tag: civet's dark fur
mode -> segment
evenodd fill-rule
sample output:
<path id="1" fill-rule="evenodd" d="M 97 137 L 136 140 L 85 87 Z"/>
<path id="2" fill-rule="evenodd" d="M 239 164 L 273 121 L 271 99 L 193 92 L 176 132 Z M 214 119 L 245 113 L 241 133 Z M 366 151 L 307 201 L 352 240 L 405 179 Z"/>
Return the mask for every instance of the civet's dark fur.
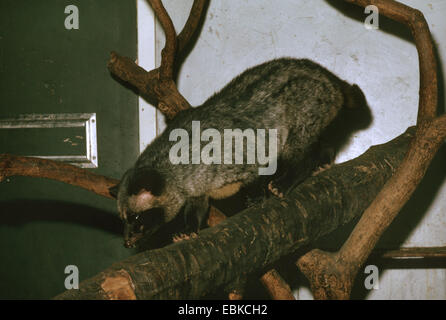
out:
<path id="1" fill-rule="evenodd" d="M 198 107 L 183 111 L 176 116 L 168 125 L 165 131 L 152 142 L 139 157 L 134 167 L 125 173 L 119 186 L 118 197 L 118 208 L 126 226 L 125 237 L 128 245 L 133 244 L 132 236 L 141 231 L 154 231 L 158 226 L 144 226 L 136 220 L 143 217 L 147 220 L 152 215 L 158 225 L 172 220 L 184 205 L 186 216 L 195 215 L 198 220 L 197 227 L 201 224 L 208 210 L 209 195 L 214 190 L 236 183 L 243 186 L 258 178 L 258 164 L 214 164 L 210 165 L 202 164 L 173 165 L 169 160 L 169 150 L 175 142 L 168 141 L 171 130 L 178 128 L 185 128 L 191 137 L 191 121 L 200 121 L 201 131 L 207 128 L 215 128 L 223 135 L 224 129 L 278 129 L 278 157 L 282 163 L 292 166 L 294 170 L 299 170 L 299 163 L 343 105 L 351 104 L 351 93 L 361 90 L 356 86 L 351 86 L 321 66 L 311 61 L 283 58 L 264 63 L 247 70 L 233 80 L 229 84 Z M 150 191 L 153 197 L 148 200 L 135 204 L 136 198 Z M 156 212 L 152 212 L 151 208 L 158 208 Z"/>

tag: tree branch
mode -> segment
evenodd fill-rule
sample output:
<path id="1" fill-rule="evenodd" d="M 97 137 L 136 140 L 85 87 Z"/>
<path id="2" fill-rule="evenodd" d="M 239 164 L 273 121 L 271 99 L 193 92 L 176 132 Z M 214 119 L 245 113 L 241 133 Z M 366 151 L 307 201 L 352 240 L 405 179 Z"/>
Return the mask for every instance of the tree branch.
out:
<path id="1" fill-rule="evenodd" d="M 202 12 L 203 14 L 206 4 L 210 1 L 206 0 L 194 0 L 188 19 L 185 24 L 177 39 L 178 48 L 177 50 L 177 54 L 181 53 L 186 47 L 189 43 L 198 28 L 199 23 L 202 17 Z"/>
<path id="2" fill-rule="evenodd" d="M 420 74 L 420 93 L 418 117 L 416 134 L 402 163 L 371 204 L 366 210 L 350 236 L 340 250 L 335 253 L 314 250 L 300 258 L 297 264 L 310 282 L 314 297 L 318 299 L 347 299 L 350 295 L 354 279 L 381 236 L 410 197 L 423 177 L 432 159 L 443 142 L 446 135 L 444 128 L 444 116 L 434 120 L 437 106 L 437 86 L 436 63 L 431 36 L 428 26 L 421 12 L 394 1 L 378 0 L 344 0 L 362 6 L 366 6 L 372 4 L 378 7 L 381 14 L 407 25 L 411 30 L 415 40 L 419 56 Z"/>
<path id="3" fill-rule="evenodd" d="M 71 165 L 60 162 L 38 158 L 17 156 L 6 154 L 0 154 L 0 181 L 12 176 L 24 176 L 46 178 L 59 181 L 86 189 L 104 197 L 113 198 L 108 189 L 117 184 L 119 180 L 108 178 Z"/>
<path id="4" fill-rule="evenodd" d="M 172 119 L 179 112 L 187 109 L 191 107 L 187 101 L 179 92 L 173 79 L 173 74 L 175 58 L 188 44 L 197 29 L 206 4 L 208 0 L 195 0 L 191 9 L 189 17 L 183 29 L 177 39 L 173 24 L 170 18 L 160 0 L 149 0 L 149 1 L 165 32 L 166 36 L 165 46 L 162 51 L 162 59 L 160 67 L 149 72 L 140 67 L 129 58 L 119 56 L 116 52 L 112 52 L 111 57 L 108 63 L 108 68 L 111 73 L 123 81 L 128 83 L 137 89 L 140 95 L 149 99 L 157 101 L 157 107 L 168 119 Z"/>
<path id="5" fill-rule="evenodd" d="M 446 247 L 424 247 L 426 248 L 420 247 L 412 247 L 410 248 L 401 248 L 396 250 L 380 251 L 374 251 L 372 256 L 379 258 L 391 259 L 414 258 L 428 258 L 430 259 L 435 258 L 446 259 Z"/>
<path id="6" fill-rule="evenodd" d="M 274 300 L 295 300 L 290 287 L 275 269 L 272 269 L 264 274 L 261 278 L 261 282 L 270 294 Z"/>
<path id="7" fill-rule="evenodd" d="M 277 300 L 295 300 L 290 287 L 286 282 L 275 269 L 271 269 L 262 276 L 260 280 L 264 287 L 266 288 L 272 299 Z M 224 214 L 214 207 L 211 207 L 208 222 L 208 226 L 212 227 L 216 226 L 228 218 Z M 237 288 L 232 290 L 229 294 L 229 300 L 241 300 L 242 296 L 241 292 L 243 292 L 244 288 Z"/>
<path id="8" fill-rule="evenodd" d="M 176 34 L 174 26 L 161 1 L 162 0 L 148 0 L 156 14 L 157 17 L 160 22 L 165 34 L 165 45 L 161 53 L 162 59 L 160 68 L 159 73 L 159 80 L 173 79 L 173 73 L 174 61 L 176 53 L 177 41 Z"/>

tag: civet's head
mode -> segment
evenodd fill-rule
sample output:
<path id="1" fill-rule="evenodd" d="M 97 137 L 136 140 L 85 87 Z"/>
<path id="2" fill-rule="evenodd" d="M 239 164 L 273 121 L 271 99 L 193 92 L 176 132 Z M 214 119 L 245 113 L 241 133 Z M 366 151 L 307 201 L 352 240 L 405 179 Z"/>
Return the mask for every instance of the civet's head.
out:
<path id="1" fill-rule="evenodd" d="M 129 248 L 135 246 L 138 241 L 143 237 L 149 236 L 156 232 L 166 221 L 165 216 L 165 205 L 162 194 L 165 187 L 165 182 L 162 176 L 157 170 L 150 168 L 132 168 L 125 173 L 119 184 L 109 189 L 110 193 L 116 197 L 119 214 L 124 223 L 124 246 Z"/>

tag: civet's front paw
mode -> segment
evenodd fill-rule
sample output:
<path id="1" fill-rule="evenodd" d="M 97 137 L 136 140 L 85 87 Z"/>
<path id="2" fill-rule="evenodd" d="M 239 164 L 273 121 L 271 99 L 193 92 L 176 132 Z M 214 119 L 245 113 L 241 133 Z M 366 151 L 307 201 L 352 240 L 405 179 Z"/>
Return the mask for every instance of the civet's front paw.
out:
<path id="1" fill-rule="evenodd" d="M 268 190 L 274 195 L 279 198 L 283 198 L 284 196 L 282 192 L 280 192 L 278 188 L 273 186 L 273 181 L 270 181 L 268 185 Z"/>
<path id="2" fill-rule="evenodd" d="M 194 232 L 193 232 L 189 234 L 185 234 L 181 233 L 176 235 L 174 235 L 173 239 L 172 239 L 174 243 L 182 241 L 187 240 L 193 239 L 198 237 L 198 235 Z"/>
<path id="3" fill-rule="evenodd" d="M 312 172 L 312 176 L 316 176 L 322 172 L 328 169 L 333 165 L 331 164 L 325 164 L 319 167 L 314 171 Z"/>

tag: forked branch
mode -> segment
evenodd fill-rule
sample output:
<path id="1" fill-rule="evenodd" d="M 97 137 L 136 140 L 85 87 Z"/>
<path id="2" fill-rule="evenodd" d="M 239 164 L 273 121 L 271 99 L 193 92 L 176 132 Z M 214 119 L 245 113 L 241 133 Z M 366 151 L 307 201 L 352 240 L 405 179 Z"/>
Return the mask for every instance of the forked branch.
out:
<path id="1" fill-rule="evenodd" d="M 371 204 L 365 211 L 352 233 L 340 250 L 335 253 L 330 253 L 319 250 L 313 250 L 299 259 L 298 265 L 310 282 L 314 296 L 318 299 L 349 299 L 354 279 L 381 236 L 410 197 L 423 177 L 432 159 L 443 142 L 446 136 L 445 123 L 445 115 L 435 119 L 437 104 L 437 84 L 436 63 L 430 31 L 422 13 L 416 10 L 392 0 L 344 0 L 364 7 L 371 4 L 378 7 L 380 13 L 409 27 L 413 35 L 419 56 L 420 78 L 419 104 L 416 134 L 402 163 Z"/>
<path id="2" fill-rule="evenodd" d="M 161 1 L 162 0 L 149 0 L 150 3 L 165 32 L 166 37 L 165 46 L 162 51 L 162 59 L 160 67 L 149 72 L 140 67 L 132 60 L 128 58 L 119 56 L 116 52 L 112 52 L 108 65 L 110 72 L 119 78 L 135 87 L 143 97 L 157 101 L 157 107 L 168 119 L 172 119 L 178 112 L 190 108 L 190 105 L 184 97 L 179 93 L 174 80 L 174 75 L 175 59 L 179 52 L 183 51 L 192 38 L 197 29 L 206 4 L 208 0 L 195 0 L 191 9 L 189 17 L 183 29 L 178 37 L 177 36 L 172 22 Z"/>

